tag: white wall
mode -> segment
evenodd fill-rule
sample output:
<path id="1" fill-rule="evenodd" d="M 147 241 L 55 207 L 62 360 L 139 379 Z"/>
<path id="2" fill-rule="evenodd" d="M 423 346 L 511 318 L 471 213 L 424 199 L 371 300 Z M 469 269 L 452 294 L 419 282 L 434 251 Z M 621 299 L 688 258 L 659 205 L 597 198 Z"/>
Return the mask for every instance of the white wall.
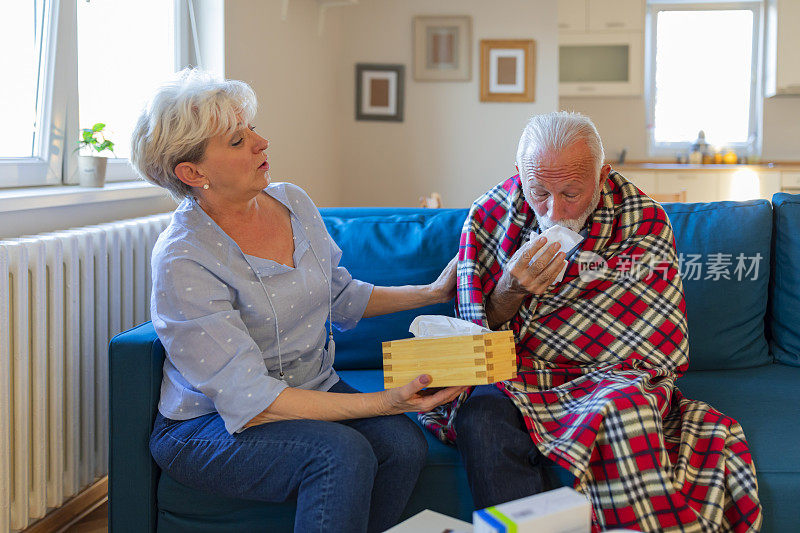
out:
<path id="1" fill-rule="evenodd" d="M 280 20 L 281 0 L 225 2 L 226 76 L 250 82 L 261 100 L 257 123 L 274 144 L 269 151 L 273 180 L 287 179 L 305 187 L 319 205 L 363 205 L 414 206 L 419 196 L 437 190 L 443 197 L 445 206 L 467 206 L 490 187 L 515 173 L 513 163 L 518 138 L 529 115 L 557 109 L 557 56 L 556 3 L 551 0 L 506 0 L 491 2 L 480 0 L 362 0 L 356 5 L 328 9 L 322 36 L 317 34 L 317 3 L 312 0 L 291 0 L 287 21 Z M 471 15 L 473 25 L 471 82 L 417 82 L 413 80 L 412 17 L 427 14 Z M 536 72 L 536 103 L 479 103 L 479 39 L 535 39 L 537 43 Z M 360 62 L 399 63 L 406 65 L 405 120 L 401 123 L 355 121 L 355 64 Z"/>
<path id="2" fill-rule="evenodd" d="M 343 205 L 415 206 L 420 195 L 436 191 L 442 194 L 445 207 L 469 206 L 475 198 L 500 181 L 514 174 L 514 161 L 518 139 L 529 115 L 555 110 L 557 106 L 557 23 L 556 2 L 551 0 L 506 0 L 489 2 L 484 0 L 363 0 L 355 7 L 342 9 L 342 47 L 337 61 L 338 113 L 342 143 L 341 165 Z M 472 19 L 472 79 L 468 82 L 418 82 L 413 80 L 412 18 L 416 15 L 470 15 Z M 480 103 L 479 98 L 479 43 L 481 39 L 536 39 L 536 101 L 532 103 Z M 355 121 L 355 64 L 360 62 L 399 63 L 406 65 L 405 118 L 403 123 Z"/>
<path id="3" fill-rule="evenodd" d="M 634 160 L 646 160 L 651 159 L 647 154 L 647 117 L 644 98 L 640 97 L 564 97 L 559 100 L 559 108 L 570 111 L 577 111 L 589 116 L 595 124 L 602 139 L 607 159 L 616 160 L 621 150 L 627 147 L 627 159 Z"/>
<path id="4" fill-rule="evenodd" d="M 340 143 L 335 109 L 337 105 L 335 78 L 336 60 L 340 46 L 338 9 L 328 10 L 323 35 L 318 35 L 317 2 L 313 0 L 291 0 L 286 21 L 281 20 L 281 0 L 239 0 L 225 2 L 225 77 L 243 80 L 251 84 L 259 99 L 259 110 L 255 121 L 260 133 L 272 142 L 268 151 L 272 181 L 291 181 L 304 188 L 319 206 L 338 205 L 340 192 Z M 342 11 L 354 9 L 346 6 Z"/>

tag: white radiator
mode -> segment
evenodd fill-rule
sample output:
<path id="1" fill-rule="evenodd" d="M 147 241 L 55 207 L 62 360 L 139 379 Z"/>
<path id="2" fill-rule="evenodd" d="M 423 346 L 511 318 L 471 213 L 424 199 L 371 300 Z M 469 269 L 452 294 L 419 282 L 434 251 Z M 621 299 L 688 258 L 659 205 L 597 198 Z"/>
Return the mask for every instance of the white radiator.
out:
<path id="1" fill-rule="evenodd" d="M 149 260 L 156 238 L 169 222 L 170 215 L 165 214 L 9 240 L 0 241 L 0 533 L 22 529 L 107 473 L 108 443 L 108 342 L 113 335 L 149 319 L 150 278 Z"/>

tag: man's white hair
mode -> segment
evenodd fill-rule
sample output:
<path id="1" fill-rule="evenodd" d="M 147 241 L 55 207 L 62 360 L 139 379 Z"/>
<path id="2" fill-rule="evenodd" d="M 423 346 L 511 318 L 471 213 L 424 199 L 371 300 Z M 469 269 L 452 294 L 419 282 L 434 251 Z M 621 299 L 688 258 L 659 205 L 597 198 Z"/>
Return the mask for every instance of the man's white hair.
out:
<path id="1" fill-rule="evenodd" d="M 559 111 L 545 114 L 535 115 L 528 122 L 521 136 L 518 147 L 516 161 L 520 171 L 525 172 L 526 164 L 545 155 L 559 153 L 576 143 L 582 141 L 586 143 L 595 162 L 598 175 L 605 159 L 601 139 L 594 124 L 589 117 L 576 112 Z M 528 160 L 523 162 L 523 156 Z"/>
<path id="2" fill-rule="evenodd" d="M 191 194 L 191 187 L 180 181 L 174 173 L 175 166 L 182 162 L 198 163 L 203 159 L 208 140 L 216 135 L 232 133 L 251 122 L 255 116 L 257 108 L 257 99 L 251 87 L 244 82 L 233 80 L 222 80 L 205 71 L 187 68 L 179 72 L 175 79 L 161 86 L 156 92 L 142 111 L 136 123 L 131 140 L 131 163 L 139 174 L 147 181 L 165 188 L 179 201 Z"/>

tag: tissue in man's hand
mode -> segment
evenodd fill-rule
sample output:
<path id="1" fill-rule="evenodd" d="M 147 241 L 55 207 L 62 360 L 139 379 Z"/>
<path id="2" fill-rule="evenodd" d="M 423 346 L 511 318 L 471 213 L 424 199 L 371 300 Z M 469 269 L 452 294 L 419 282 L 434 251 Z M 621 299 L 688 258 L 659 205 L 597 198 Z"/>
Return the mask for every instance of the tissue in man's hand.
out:
<path id="1" fill-rule="evenodd" d="M 562 251 L 566 253 L 583 241 L 584 238 L 578 233 L 559 225 L 555 225 L 540 234 L 531 234 L 528 240 L 535 240 L 543 236 L 547 238 L 546 244 L 534 254 L 529 263 L 530 265 L 539 258 L 552 243 L 556 242 L 560 243 L 561 247 L 558 251 Z M 554 281 L 553 284 L 561 282 L 568 265 L 565 259 L 563 267 Z"/>
<path id="2" fill-rule="evenodd" d="M 432 315 L 423 315 L 414 320 L 409 329 L 417 338 L 397 340 L 383 343 L 384 385 L 386 389 L 404 385 L 422 374 L 429 374 L 432 378 L 431 386 L 438 387 L 488 384 L 511 379 L 516 376 L 516 351 L 512 331 L 492 331 L 475 324 L 451 317 Z"/>
<path id="3" fill-rule="evenodd" d="M 475 323 L 452 317 L 441 315 L 420 315 L 415 318 L 410 325 L 409 330 L 415 337 L 440 337 L 462 335 L 481 334 L 491 332 L 491 330 Z"/>

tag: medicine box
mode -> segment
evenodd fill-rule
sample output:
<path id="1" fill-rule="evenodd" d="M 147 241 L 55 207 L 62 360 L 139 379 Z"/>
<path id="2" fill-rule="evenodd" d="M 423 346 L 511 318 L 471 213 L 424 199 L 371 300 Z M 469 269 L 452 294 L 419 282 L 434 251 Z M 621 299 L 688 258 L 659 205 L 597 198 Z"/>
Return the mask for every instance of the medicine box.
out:
<path id="1" fill-rule="evenodd" d="M 569 487 L 560 488 L 473 512 L 474 533 L 504 533 L 513 531 L 520 533 L 589 533 L 591 525 L 591 505 L 587 498 Z"/>
<path id="2" fill-rule="evenodd" d="M 517 373 L 516 351 L 512 331 L 497 331 L 483 334 L 466 335 L 432 338 L 413 338 L 386 342 L 382 344 L 383 357 L 384 385 L 387 389 L 405 385 L 421 374 L 429 374 L 432 378 L 431 386 L 438 387 L 489 384 L 514 378 Z"/>

